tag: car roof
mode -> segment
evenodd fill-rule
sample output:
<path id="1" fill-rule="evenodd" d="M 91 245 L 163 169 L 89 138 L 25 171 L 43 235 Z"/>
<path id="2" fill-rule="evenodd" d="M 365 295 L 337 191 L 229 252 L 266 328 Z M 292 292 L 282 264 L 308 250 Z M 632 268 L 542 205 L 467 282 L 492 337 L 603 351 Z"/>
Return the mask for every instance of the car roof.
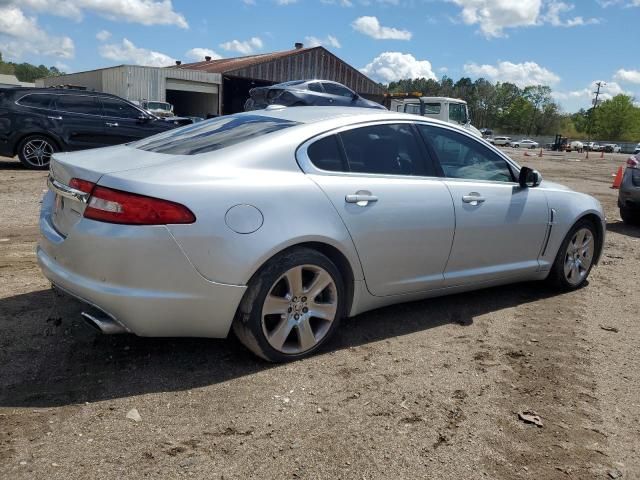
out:
<path id="1" fill-rule="evenodd" d="M 68 88 L 46 87 L 19 87 L 8 89 L 18 94 L 24 95 L 32 93 L 66 94 L 93 95 L 97 96 L 115 98 L 125 100 L 127 100 L 112 94 L 77 88 Z"/>

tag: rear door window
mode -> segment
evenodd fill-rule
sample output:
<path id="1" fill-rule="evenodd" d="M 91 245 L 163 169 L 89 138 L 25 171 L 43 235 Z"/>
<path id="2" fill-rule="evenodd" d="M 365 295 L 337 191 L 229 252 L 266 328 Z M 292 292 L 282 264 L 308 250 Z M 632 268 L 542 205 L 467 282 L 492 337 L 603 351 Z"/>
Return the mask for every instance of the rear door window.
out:
<path id="1" fill-rule="evenodd" d="M 361 173 L 401 175 L 426 175 L 430 176 L 434 174 L 430 168 L 425 168 L 425 152 L 415 134 L 411 124 L 403 123 L 367 126 L 341 132 L 340 134 L 350 171 Z"/>
<path id="2" fill-rule="evenodd" d="M 324 91 L 320 83 L 318 82 L 313 82 L 308 85 L 309 90 L 320 93 L 324 93 Z"/>
<path id="3" fill-rule="evenodd" d="M 326 93 L 333 95 L 341 96 L 346 97 L 353 97 L 353 92 L 345 87 L 334 83 L 323 82 L 323 87 Z"/>
<path id="4" fill-rule="evenodd" d="M 41 94 L 35 93 L 26 95 L 19 99 L 17 103 L 23 106 L 35 108 L 48 109 L 53 108 L 53 104 L 54 96 L 49 94 Z"/>
<path id="5" fill-rule="evenodd" d="M 101 106 L 96 96 L 82 95 L 74 95 L 69 94 L 65 95 L 57 95 L 56 102 L 56 109 L 61 112 L 75 113 L 80 114 L 100 116 L 102 114 L 101 110 Z"/>
<path id="6" fill-rule="evenodd" d="M 259 115 L 240 115 L 236 116 L 224 116 L 169 131 L 129 144 L 131 146 L 142 150 L 160 153 L 179 155 L 193 155 L 215 151 L 230 146 L 264 135 L 298 125 L 298 123 L 293 121 Z"/>
<path id="7" fill-rule="evenodd" d="M 329 171 L 348 171 L 345 165 L 338 138 L 334 135 L 330 135 L 319 140 L 310 145 L 307 150 L 307 154 L 312 163 L 319 169 Z"/>

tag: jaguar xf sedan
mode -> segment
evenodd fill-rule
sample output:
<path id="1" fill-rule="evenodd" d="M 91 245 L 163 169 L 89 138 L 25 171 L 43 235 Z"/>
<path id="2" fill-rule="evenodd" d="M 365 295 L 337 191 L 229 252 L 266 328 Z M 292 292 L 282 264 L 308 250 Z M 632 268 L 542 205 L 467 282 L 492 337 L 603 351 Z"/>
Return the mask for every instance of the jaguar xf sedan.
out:
<path id="1" fill-rule="evenodd" d="M 232 331 L 256 355 L 273 362 L 295 360 L 318 351 L 337 330 L 341 319 L 387 305 L 521 281 L 546 280 L 562 291 L 581 288 L 600 257 L 606 229 L 602 207 L 594 198 L 545 180 L 535 170 L 520 166 L 494 146 L 459 127 L 428 118 L 379 110 L 353 108 L 272 106 L 262 110 L 221 117 L 172 130 L 128 144 L 75 153 L 54 153 L 40 219 L 41 239 L 36 253 L 42 270 L 54 287 L 84 303 L 83 318 L 104 333 L 128 332 L 142 336 L 226 337 Z"/>

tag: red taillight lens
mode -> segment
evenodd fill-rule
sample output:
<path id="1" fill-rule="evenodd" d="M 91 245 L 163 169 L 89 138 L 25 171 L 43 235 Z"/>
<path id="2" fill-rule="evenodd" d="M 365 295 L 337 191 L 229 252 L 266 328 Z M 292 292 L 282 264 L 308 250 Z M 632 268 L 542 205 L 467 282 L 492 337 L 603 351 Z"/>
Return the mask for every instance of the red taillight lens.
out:
<path id="1" fill-rule="evenodd" d="M 69 184 L 70 187 L 80 191 L 86 193 L 90 194 L 95 186 L 96 185 L 92 182 L 76 178 L 72 178 Z"/>
<path id="2" fill-rule="evenodd" d="M 632 168 L 634 169 L 639 168 L 640 164 L 640 163 L 637 158 L 638 157 L 630 157 L 627 161 L 626 163 L 628 168 Z"/>
<path id="3" fill-rule="evenodd" d="M 135 225 L 189 224 L 195 222 L 195 215 L 186 207 L 177 203 L 99 186 L 94 186 L 88 204 L 84 212 L 84 217 L 95 220 L 112 223 Z"/>

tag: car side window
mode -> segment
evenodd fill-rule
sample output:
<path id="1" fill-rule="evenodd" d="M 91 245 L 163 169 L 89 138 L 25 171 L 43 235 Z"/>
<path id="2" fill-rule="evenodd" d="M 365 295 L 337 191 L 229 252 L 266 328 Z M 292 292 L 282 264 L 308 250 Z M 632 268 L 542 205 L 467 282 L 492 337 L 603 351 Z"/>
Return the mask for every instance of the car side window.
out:
<path id="1" fill-rule="evenodd" d="M 338 139 L 335 135 L 330 135 L 319 140 L 310 145 L 307 150 L 307 154 L 312 163 L 319 169 L 329 171 L 348 171 L 344 162 Z"/>
<path id="2" fill-rule="evenodd" d="M 17 103 L 23 106 L 35 108 L 48 109 L 52 108 L 53 101 L 54 97 L 48 94 L 28 94 L 19 99 Z"/>
<path id="3" fill-rule="evenodd" d="M 326 93 L 339 96 L 348 97 L 353 97 L 353 92 L 345 87 L 332 83 L 327 82 L 323 82 L 323 86 Z"/>
<path id="4" fill-rule="evenodd" d="M 378 174 L 409 175 L 433 175 L 433 172 L 425 172 L 424 163 L 424 154 L 418 139 L 415 135 L 411 124 L 404 123 L 400 124 L 391 124 L 367 126 L 344 131 L 339 134 L 343 144 L 349 169 L 352 172 Z"/>
<path id="5" fill-rule="evenodd" d="M 123 101 L 115 99 L 102 97 L 101 99 L 104 115 L 110 117 L 125 118 L 136 119 L 143 115 L 141 111 Z"/>
<path id="6" fill-rule="evenodd" d="M 465 104 L 460 104 L 450 103 L 449 106 L 449 118 L 461 124 L 467 123 L 467 112 Z"/>
<path id="7" fill-rule="evenodd" d="M 101 116 L 101 106 L 96 96 L 66 94 L 68 95 L 58 95 L 56 99 L 56 110 L 63 112 L 75 113 Z"/>
<path id="8" fill-rule="evenodd" d="M 426 140 L 434 149 L 444 173 L 445 177 L 476 180 L 510 182 L 515 182 L 511 168 L 505 160 L 478 141 L 460 133 L 447 129 L 423 124 L 418 125 L 418 129 Z"/>
<path id="9" fill-rule="evenodd" d="M 313 82 L 308 85 L 309 90 L 316 92 L 323 93 L 324 93 L 324 91 L 321 84 L 318 82 Z"/>

